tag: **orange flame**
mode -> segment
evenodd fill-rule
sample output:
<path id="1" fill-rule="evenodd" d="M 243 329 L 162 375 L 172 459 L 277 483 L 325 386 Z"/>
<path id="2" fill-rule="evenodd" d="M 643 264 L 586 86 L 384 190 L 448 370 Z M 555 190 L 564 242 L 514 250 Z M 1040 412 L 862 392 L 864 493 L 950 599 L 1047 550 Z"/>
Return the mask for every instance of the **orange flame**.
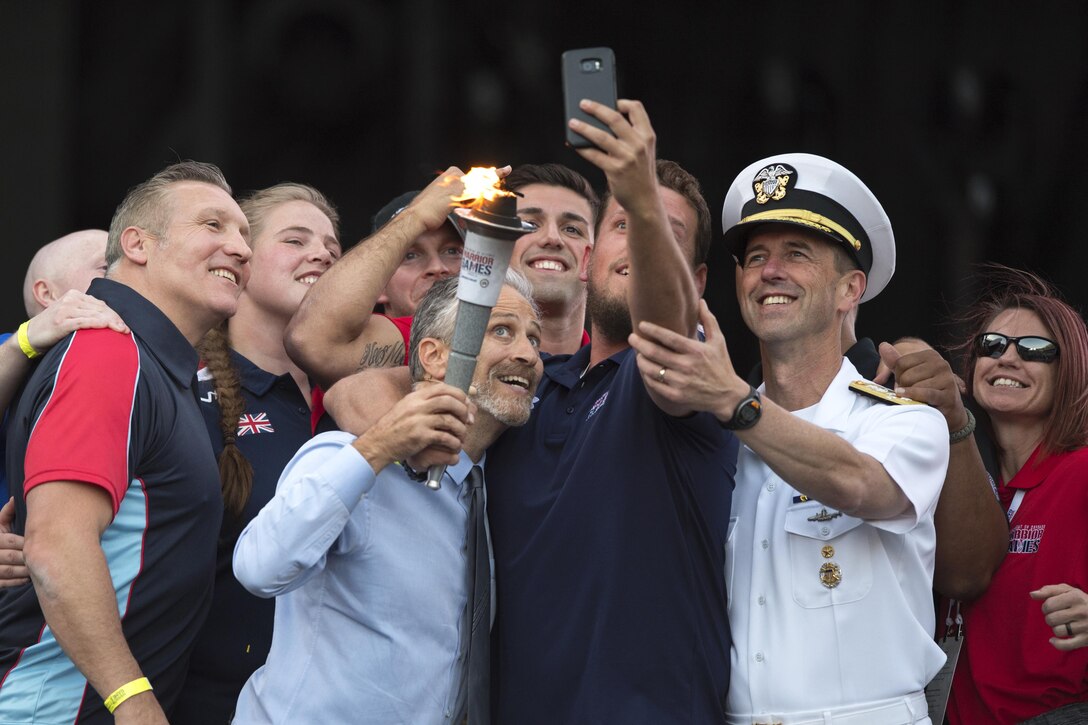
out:
<path id="1" fill-rule="evenodd" d="M 500 179 L 496 167 L 473 167 L 461 179 L 464 185 L 464 192 L 458 196 L 452 196 L 450 200 L 459 205 L 479 209 L 485 202 L 494 200 L 497 196 L 513 196 L 512 193 L 499 187 Z"/>

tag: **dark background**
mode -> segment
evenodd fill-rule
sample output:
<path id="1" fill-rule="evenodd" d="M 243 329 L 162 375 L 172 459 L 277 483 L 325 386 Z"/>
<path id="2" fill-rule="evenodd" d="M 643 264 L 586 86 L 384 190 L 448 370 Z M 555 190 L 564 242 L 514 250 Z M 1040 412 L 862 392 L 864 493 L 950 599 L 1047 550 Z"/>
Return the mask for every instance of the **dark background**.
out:
<path id="1" fill-rule="evenodd" d="M 26 265 L 37 246 L 78 228 L 105 227 L 127 188 L 181 157 L 220 164 L 237 193 L 291 179 L 316 185 L 341 207 L 346 244 L 366 235 L 370 216 L 388 200 L 448 166 L 560 161 L 581 170 L 599 187 L 604 177 L 563 146 L 559 56 L 563 49 L 607 44 L 616 50 L 621 95 L 644 101 L 657 131 L 659 156 L 677 160 L 701 179 L 713 216 L 719 219 L 726 186 L 746 164 L 774 152 L 805 151 L 830 156 L 856 172 L 882 200 L 896 230 L 898 271 L 884 294 L 861 308 L 859 332 L 882 339 L 915 333 L 940 342 L 955 332 L 941 321 L 975 293 L 971 264 L 989 259 L 1042 272 L 1081 310 L 1088 295 L 1081 276 L 1088 254 L 1081 216 L 1088 200 L 1084 122 L 1088 109 L 1088 6 L 1072 3 L 1009 4 L 970 0 L 953 3 L 704 2 L 607 3 L 523 2 L 456 3 L 439 0 L 178 0 L 151 2 L 52 0 L 0 0 L 0 141 L 5 169 L 1 208 L 7 251 L 0 330 L 13 330 L 24 317 L 20 289 Z M 756 353 L 735 312 L 731 258 L 715 250 L 707 295 L 743 365 Z"/>

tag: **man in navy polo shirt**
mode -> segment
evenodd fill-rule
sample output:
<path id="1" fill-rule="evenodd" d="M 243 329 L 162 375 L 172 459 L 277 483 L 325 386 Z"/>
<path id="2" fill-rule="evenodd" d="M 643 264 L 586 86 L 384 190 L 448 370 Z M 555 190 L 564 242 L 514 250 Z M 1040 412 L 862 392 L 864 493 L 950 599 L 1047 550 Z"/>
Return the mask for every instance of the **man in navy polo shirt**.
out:
<path id="1" fill-rule="evenodd" d="M 490 449 L 488 461 L 488 509 L 494 549 L 498 601 L 493 668 L 497 723 L 720 723 L 728 687 L 730 642 L 722 574 L 737 443 L 713 418 L 662 403 L 646 389 L 627 341 L 634 321 L 651 320 L 685 335 L 695 336 L 698 299 L 705 283 L 711 217 L 694 178 L 671 162 L 655 161 L 654 134 L 642 105 L 621 99 L 618 112 L 587 101 L 582 107 L 610 126 L 614 136 L 571 120 L 571 127 L 598 146 L 578 152 L 605 172 L 609 183 L 589 268 L 589 309 L 592 343 L 573 355 L 548 358 L 535 412 L 526 427 L 509 431 Z"/>
<path id="2" fill-rule="evenodd" d="M 193 391 L 198 357 L 192 344 L 233 312 L 248 275 L 248 224 L 218 169 L 206 164 L 182 161 L 131 190 L 114 215 L 107 248 L 108 278 L 94 281 L 89 292 L 118 312 L 133 334 L 109 330 L 77 330 L 46 354 L 31 378 L 11 421 L 9 476 L 17 495 L 16 532 L 26 536 L 24 553 L 33 583 L 0 592 L 0 722 L 163 723 L 184 679 L 188 653 L 209 606 L 222 508 L 218 472 Z"/>

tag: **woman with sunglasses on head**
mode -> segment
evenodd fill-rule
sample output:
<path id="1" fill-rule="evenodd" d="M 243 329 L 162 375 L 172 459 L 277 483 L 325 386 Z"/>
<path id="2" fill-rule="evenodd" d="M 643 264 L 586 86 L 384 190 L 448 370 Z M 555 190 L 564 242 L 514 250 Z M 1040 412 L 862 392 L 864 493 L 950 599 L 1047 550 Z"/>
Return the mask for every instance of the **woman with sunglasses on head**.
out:
<path id="1" fill-rule="evenodd" d="M 311 285 L 340 257 L 339 216 L 330 202 L 317 190 L 303 184 L 281 183 L 238 200 L 250 224 L 250 279 L 240 297 L 236 314 L 205 337 L 198 347 L 205 366 L 198 375 L 200 406 L 219 462 L 224 508 L 212 605 L 191 657 L 186 683 L 170 720 L 177 725 L 216 725 L 229 723 L 240 691 L 251 673 L 266 662 L 272 638 L 274 601 L 249 594 L 234 577 L 232 563 L 233 548 L 242 530 L 274 495 L 279 475 L 298 448 L 312 437 L 311 414 L 313 391 L 306 375 L 286 354 L 283 342 L 285 328 Z"/>
<path id="2" fill-rule="evenodd" d="M 1010 522 L 1009 550 L 982 598 L 963 606 L 965 638 L 954 679 L 947 715 L 952 725 L 982 723 L 1017 723 L 1088 699 L 1088 447 L 1088 335 L 1083 318 L 1036 275 L 993 265 L 986 270 L 993 289 L 966 314 L 971 336 L 965 348 L 967 390 L 988 415 L 1000 467 L 999 497 Z"/>

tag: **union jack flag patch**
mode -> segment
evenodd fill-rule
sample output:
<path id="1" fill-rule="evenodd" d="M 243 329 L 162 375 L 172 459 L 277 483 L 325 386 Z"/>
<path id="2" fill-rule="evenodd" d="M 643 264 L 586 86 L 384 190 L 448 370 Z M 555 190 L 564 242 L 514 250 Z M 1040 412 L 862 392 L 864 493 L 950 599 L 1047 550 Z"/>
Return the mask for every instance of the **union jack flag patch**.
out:
<path id="1" fill-rule="evenodd" d="M 262 412 L 254 414 L 243 414 L 239 419 L 237 435 L 240 437 L 245 435 L 263 433 L 261 432 L 273 433 L 274 429 L 271 423 L 268 419 L 267 413 Z"/>

